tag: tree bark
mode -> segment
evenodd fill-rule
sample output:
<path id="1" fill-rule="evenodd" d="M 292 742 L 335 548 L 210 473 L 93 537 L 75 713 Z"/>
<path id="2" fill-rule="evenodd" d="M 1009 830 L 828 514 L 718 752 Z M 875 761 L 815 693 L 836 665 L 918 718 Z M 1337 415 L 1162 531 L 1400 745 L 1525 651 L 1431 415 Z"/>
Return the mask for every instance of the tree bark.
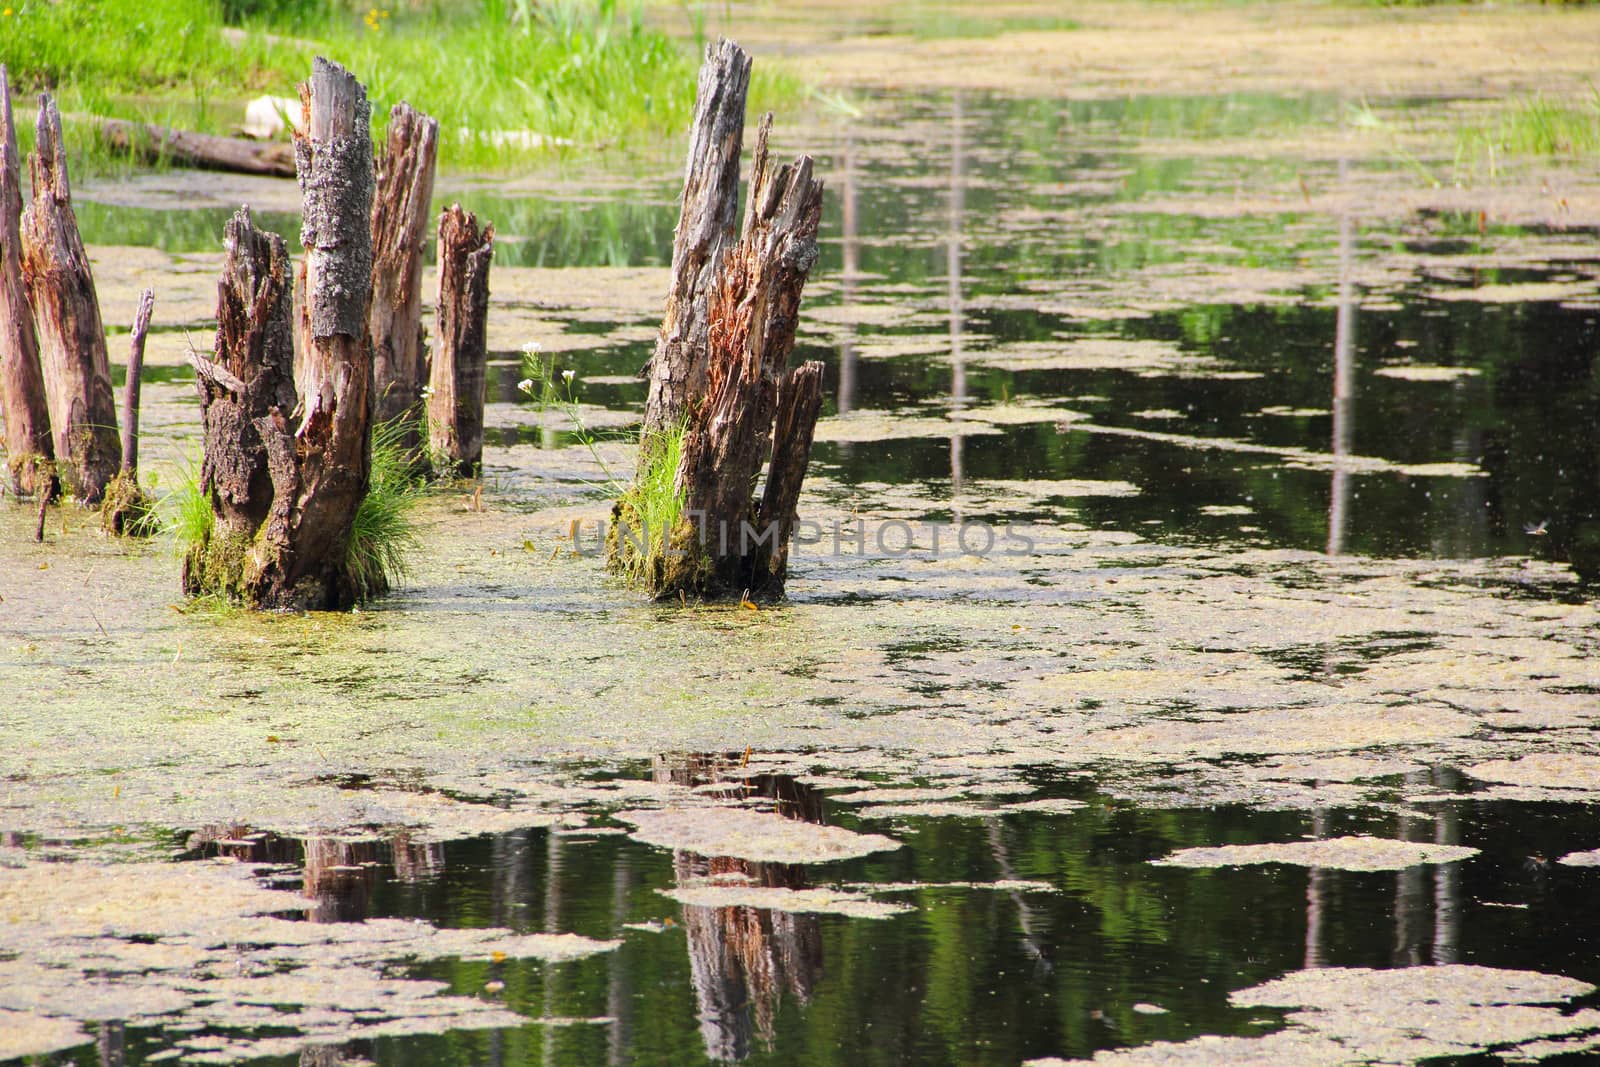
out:
<path id="1" fill-rule="evenodd" d="M 727 253 L 709 308 L 709 363 L 706 399 L 691 409 L 677 481 L 704 553 L 703 566 L 695 575 L 693 591 L 703 595 L 737 594 L 744 591 L 781 594 L 783 580 L 769 568 L 757 575 L 756 561 L 772 557 L 772 547 L 763 543 L 793 522 L 792 507 L 805 468 L 792 469 L 797 434 L 806 439 L 802 458 L 809 457 L 809 436 L 820 404 L 801 399 L 800 389 L 819 390 L 820 370 L 808 370 L 795 382 L 789 417 L 810 414 L 805 427 L 790 425 L 780 445 L 779 487 L 773 489 L 773 513 L 764 516 L 753 514 L 752 502 L 756 473 L 768 449 L 776 406 L 777 386 L 793 347 L 802 290 L 816 259 L 823 184 L 813 176 L 812 158 L 803 155 L 794 164 L 773 168 L 767 147 L 772 117 L 767 114 L 758 133 L 746 224 L 738 245 Z"/>
<path id="2" fill-rule="evenodd" d="M 752 58 L 733 42 L 723 39 L 708 48 L 699 76 L 696 111 L 690 135 L 680 219 L 675 232 L 671 282 L 663 321 L 648 372 L 650 384 L 644 424 L 645 438 L 676 425 L 685 415 L 689 401 L 706 393 L 708 304 L 726 247 L 734 240 L 738 206 L 739 163 Z M 641 470 L 649 460 L 641 455 Z"/>
<path id="3" fill-rule="evenodd" d="M 439 283 L 436 328 L 436 346 L 429 379 L 428 419 L 430 451 L 460 476 L 471 476 L 482 462 L 487 353 L 486 325 L 494 233 L 492 224 L 479 229 L 476 217 L 455 204 L 441 213 L 438 249 Z"/>
<path id="4" fill-rule="evenodd" d="M 33 318 L 24 282 L 21 253 L 21 214 L 22 208 L 20 158 L 16 139 L 7 70 L 0 64 L 0 418 L 4 419 L 8 474 L 13 492 L 22 497 L 38 492 L 53 496 L 56 486 L 48 407 Z"/>
<path id="5" fill-rule="evenodd" d="M 392 108 L 387 138 L 379 168 L 371 222 L 373 254 L 372 297 L 369 319 L 374 361 L 375 418 L 381 423 L 403 418 L 409 423 L 402 444 L 421 458 L 423 405 L 422 392 L 430 374 L 421 318 L 422 252 L 427 240 L 437 152 L 438 122 L 403 103 Z"/>
<path id="6" fill-rule="evenodd" d="M 154 533 L 153 524 L 148 521 L 152 511 L 152 503 L 139 486 L 137 475 L 141 379 L 147 333 L 153 312 L 154 291 L 147 288 L 141 293 L 130 335 L 130 352 L 126 370 L 123 417 L 122 454 L 119 472 L 108 485 L 102 501 L 102 525 L 116 536 Z"/>
<path id="7" fill-rule="evenodd" d="M 139 413 L 142 371 L 147 334 L 153 313 L 154 291 L 148 288 L 141 293 L 130 335 L 130 350 L 125 387 L 123 426 L 123 448 L 120 472 L 129 476 L 137 474 L 139 434 Z"/>
<path id="8" fill-rule="evenodd" d="M 216 518 L 211 536 L 185 563 L 185 588 L 192 593 L 219 593 L 258 607 L 295 610 L 341 608 L 386 588 L 381 570 L 352 567 L 349 551 L 354 517 L 369 485 L 373 361 L 367 329 L 372 261 L 370 220 L 374 183 L 367 101 L 364 88 L 342 67 L 318 57 L 302 94 L 310 117 L 308 133 L 295 142 L 303 195 L 308 349 L 305 354 L 303 416 L 297 429 L 288 422 L 296 408 L 292 284 L 282 239 L 255 231 L 245 210 L 227 226 L 228 255 L 219 292 L 217 360 L 196 359 L 206 423 L 206 456 L 203 474 Z"/>
<path id="9" fill-rule="evenodd" d="M 73 212 L 59 111 L 47 93 L 41 97 L 35 150 L 30 156 L 33 200 L 23 216 L 22 267 L 37 332 L 59 475 L 65 488 L 85 503 L 98 503 L 119 467 L 121 451 L 104 332 L 93 277 Z"/>
<path id="10" fill-rule="evenodd" d="M 798 499 L 808 467 L 815 426 L 821 410 L 823 365 L 820 361 L 809 361 L 789 371 L 778 383 L 771 457 L 756 528 L 774 531 L 773 541 L 764 544 L 753 560 L 749 582 L 752 593 L 781 595 L 786 580 L 788 547 L 797 519 Z"/>
<path id="11" fill-rule="evenodd" d="M 213 361 L 194 356 L 204 429 L 204 454 L 200 482 L 209 499 L 214 521 L 208 540 L 189 547 L 183 574 L 184 591 L 192 596 L 213 593 L 240 600 L 251 600 L 260 562 L 252 558 L 257 535 L 273 507 L 273 485 L 262 427 L 276 428 L 295 407 L 289 258 L 281 236 L 255 229 L 248 207 L 242 209 L 225 225 L 226 256 L 218 289 L 218 324 Z"/>
<path id="12" fill-rule="evenodd" d="M 291 177 L 296 173 L 294 155 L 290 145 L 203 134 L 157 125 L 90 116 L 89 120 L 98 124 L 101 140 L 109 147 L 132 154 L 147 161 L 246 174 Z"/>

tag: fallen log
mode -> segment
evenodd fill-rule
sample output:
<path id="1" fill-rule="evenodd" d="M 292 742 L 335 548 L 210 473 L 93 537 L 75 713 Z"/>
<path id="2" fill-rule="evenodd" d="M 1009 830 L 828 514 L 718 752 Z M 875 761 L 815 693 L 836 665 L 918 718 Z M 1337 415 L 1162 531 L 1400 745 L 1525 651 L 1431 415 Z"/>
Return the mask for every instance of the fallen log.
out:
<path id="1" fill-rule="evenodd" d="M 455 204 L 441 213 L 438 242 L 439 287 L 437 304 L 436 345 L 430 369 L 428 407 L 429 447 L 435 462 L 460 476 L 470 477 L 480 468 L 483 449 L 487 351 L 486 326 L 494 233 L 492 224 L 479 229 L 476 217 Z"/>
<path id="2" fill-rule="evenodd" d="M 293 177 L 296 172 L 293 146 L 284 142 L 268 142 L 199 133 L 153 124 L 95 116 L 83 117 L 97 124 L 101 141 L 109 147 L 150 162 L 163 162 L 190 167 L 264 176 Z"/>
<path id="3" fill-rule="evenodd" d="M 6 67 L 0 64 L 0 418 L 4 419 L 8 475 L 13 493 L 24 497 L 39 492 L 51 497 L 56 491 L 48 407 L 32 312 L 23 278 L 21 254 L 21 169 Z"/>
<path id="4" fill-rule="evenodd" d="M 109 364 L 96 288 L 73 210 L 59 112 L 48 94 L 41 96 L 35 149 L 29 157 L 33 198 L 22 218 L 22 272 L 35 322 L 58 471 L 64 489 L 85 503 L 98 504 L 119 466 L 121 454 Z"/>
<path id="5" fill-rule="evenodd" d="M 401 102 L 391 110 L 386 142 L 380 158 L 371 221 L 373 257 L 372 292 L 369 320 L 374 362 L 375 418 L 379 424 L 403 419 L 404 431 L 397 431 L 399 444 L 423 466 L 423 390 L 429 379 L 428 355 L 421 319 L 421 286 L 423 249 L 428 237 L 439 128 L 437 121 Z"/>
<path id="6" fill-rule="evenodd" d="M 696 109 L 691 129 L 680 215 L 674 238 L 671 281 L 664 316 L 654 352 L 648 365 L 649 391 L 644 422 L 645 442 L 680 422 L 690 399 L 705 394 L 707 367 L 707 307 L 726 247 L 734 241 L 738 210 L 739 168 L 752 57 L 732 41 L 722 39 L 708 47 L 699 76 Z M 640 470 L 648 464 L 650 448 L 641 449 Z"/>

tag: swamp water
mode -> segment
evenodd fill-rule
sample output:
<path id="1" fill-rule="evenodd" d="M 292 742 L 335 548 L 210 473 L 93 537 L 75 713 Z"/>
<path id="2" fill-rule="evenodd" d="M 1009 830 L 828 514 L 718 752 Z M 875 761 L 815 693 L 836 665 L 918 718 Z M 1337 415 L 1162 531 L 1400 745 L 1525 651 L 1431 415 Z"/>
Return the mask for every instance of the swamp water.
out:
<path id="1" fill-rule="evenodd" d="M 36 547 L 24 508 L 0 508 L 0 684 L 15 695 L 0 731 L 0 1052 L 74 1063 L 995 1063 L 1105 1056 L 1113 1062 L 1306 1063 L 1580 1059 L 1600 1042 L 1596 719 L 1600 341 L 1594 219 L 1569 228 L 1417 197 L 1407 165 L 1352 138 L 1348 159 L 1284 143 L 1283 159 L 1227 150 L 1261 130 L 1338 125 L 1337 98 L 1267 96 L 1059 104 L 967 95 L 873 102 L 860 124 L 805 135 L 830 183 L 823 259 L 809 289 L 798 355 L 827 360 L 830 395 L 802 513 L 841 538 L 796 548 L 788 604 L 760 611 L 646 605 L 604 581 L 598 558 L 575 553 L 605 514 L 597 457 L 575 440 L 568 414 L 519 395 L 517 347 L 530 340 L 577 377 L 583 419 L 603 431 L 636 418 L 675 211 L 672 163 L 569 190 L 462 189 L 507 235 L 494 281 L 486 510 L 449 491 L 428 503 L 417 571 L 403 592 L 351 617 L 260 618 L 177 613 L 176 563 L 164 547 L 107 543 L 69 512 Z M 130 206 L 109 189 L 81 210 L 112 323 L 147 280 L 159 290 L 143 420 L 158 477 L 198 447 L 185 343 L 205 344 L 224 207 Z M 1009 524 L 1029 550 L 964 555 L 947 523 Z M 1575 173 L 1530 179 L 1527 201 L 1593 197 Z M 626 472 L 627 450 L 603 441 L 598 458 Z"/>

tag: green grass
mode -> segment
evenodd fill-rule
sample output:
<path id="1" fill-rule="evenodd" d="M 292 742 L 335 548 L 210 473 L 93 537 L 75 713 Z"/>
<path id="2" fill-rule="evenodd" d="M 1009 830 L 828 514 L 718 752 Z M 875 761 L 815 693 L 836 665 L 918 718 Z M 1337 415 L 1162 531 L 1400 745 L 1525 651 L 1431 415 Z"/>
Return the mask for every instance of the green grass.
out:
<path id="1" fill-rule="evenodd" d="M 1600 153 L 1600 89 L 1596 89 L 1587 99 L 1573 102 L 1554 100 L 1538 95 L 1506 105 L 1492 122 L 1467 128 L 1459 134 L 1463 151 L 1475 155 L 1485 153 L 1524 156 L 1563 156 L 1589 159 Z"/>
<path id="2" fill-rule="evenodd" d="M 379 132 L 392 104 L 405 100 L 440 120 L 442 165 L 481 168 L 507 165 L 540 149 L 493 143 L 496 132 L 525 131 L 586 149 L 678 132 L 692 113 L 698 60 L 695 49 L 647 23 L 640 0 L 447 0 L 388 10 L 311 0 L 279 4 L 235 0 L 2 0 L 14 6 L 0 20 L 0 54 L 18 91 L 54 90 L 64 111 L 146 119 L 208 132 L 229 132 L 243 117 L 242 101 L 263 93 L 293 97 L 317 53 L 342 62 L 367 85 Z M 772 106 L 801 95 L 795 79 L 758 67 L 752 86 L 752 109 Z"/>
<path id="3" fill-rule="evenodd" d="M 201 461 L 194 456 L 181 463 L 178 469 L 177 485 L 160 499 L 155 510 L 161 531 L 173 542 L 177 556 L 185 556 L 191 548 L 206 544 L 210 539 L 216 523 L 208 493 L 200 480 Z"/>
<path id="4" fill-rule="evenodd" d="M 676 486 L 676 477 L 683 453 L 687 426 L 682 423 L 670 429 L 641 437 L 640 454 L 649 460 L 635 481 L 622 487 L 614 510 L 616 550 L 611 557 L 614 569 L 629 586 L 651 590 L 658 583 L 651 579 L 662 571 L 669 547 L 682 540 L 680 525 L 684 520 L 685 496 Z"/>
<path id="5" fill-rule="evenodd" d="M 374 428 L 368 491 L 356 509 L 346 556 L 346 569 L 361 601 L 400 584 L 410 573 L 409 555 L 420 547 L 414 515 L 423 485 L 414 473 L 416 456 L 406 446 L 409 427 L 403 419 L 395 419 Z"/>

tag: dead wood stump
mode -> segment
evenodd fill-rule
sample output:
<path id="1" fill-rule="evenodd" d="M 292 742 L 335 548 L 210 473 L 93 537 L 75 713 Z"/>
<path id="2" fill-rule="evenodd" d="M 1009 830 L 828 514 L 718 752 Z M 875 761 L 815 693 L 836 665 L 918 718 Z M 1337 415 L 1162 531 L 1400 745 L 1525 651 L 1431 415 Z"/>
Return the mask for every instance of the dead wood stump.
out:
<path id="1" fill-rule="evenodd" d="M 148 288 L 142 291 L 131 329 L 124 398 L 121 466 L 117 475 L 108 485 L 102 504 L 102 525 L 115 535 L 146 536 L 155 533 L 156 525 L 152 520 L 153 504 L 140 487 L 137 477 L 141 380 L 147 334 L 153 313 L 154 291 Z"/>
<path id="2" fill-rule="evenodd" d="M 642 573 L 647 590 L 656 597 L 782 596 L 787 570 L 787 544 L 796 522 L 796 504 L 807 467 L 821 400 L 822 365 L 814 361 L 786 371 L 793 348 L 802 290 L 818 255 L 817 240 L 823 187 L 806 155 L 789 165 L 774 167 L 768 155 L 771 114 L 764 118 L 757 137 L 746 220 L 739 242 L 724 254 L 707 305 L 707 365 L 704 392 L 686 400 L 681 451 L 674 484 L 682 502 L 683 518 L 675 531 L 635 531 L 630 539 L 626 526 L 639 520 L 627 496 L 614 514 L 620 530 L 611 540 L 611 566 L 626 573 Z M 755 494 L 758 472 L 770 455 L 759 506 Z M 645 555 L 659 554 L 643 566 L 628 556 L 643 544 Z"/>
<path id="3" fill-rule="evenodd" d="M 377 423 L 405 420 L 401 446 L 422 460 L 423 391 L 429 376 L 428 356 L 421 319 L 422 258 L 430 224 L 439 124 L 403 102 L 392 108 L 385 146 L 380 159 L 371 222 L 373 258 L 372 293 L 369 321 L 373 350 Z"/>
<path id="4" fill-rule="evenodd" d="M 304 392 L 296 408 L 291 278 L 281 238 L 254 230 L 247 211 L 236 215 L 227 230 L 228 253 L 220 288 L 216 360 L 195 357 L 206 420 L 205 486 L 213 504 L 213 531 L 185 562 L 185 589 L 192 594 L 216 593 L 257 607 L 298 610 L 342 608 L 386 589 L 385 573 L 350 551 L 355 515 L 368 489 L 373 371 L 367 326 L 372 262 L 370 221 L 374 179 L 365 89 L 343 68 L 319 57 L 303 93 L 310 121 L 307 134 L 296 139 L 296 152 L 303 195 L 308 345 L 304 361 Z M 302 413 L 297 427 L 289 423 L 297 409 Z"/>
<path id="5" fill-rule="evenodd" d="M 486 326 L 494 232 L 491 224 L 480 229 L 474 215 L 455 204 L 441 213 L 438 244 L 439 287 L 437 304 L 436 347 L 430 368 L 428 409 L 429 447 L 435 463 L 462 477 L 470 477 L 480 468 L 483 449 L 487 351 Z"/>
<path id="6" fill-rule="evenodd" d="M 752 58 L 733 41 L 722 39 L 708 47 L 699 76 L 695 116 L 691 129 L 680 218 L 675 232 L 670 289 L 654 354 L 647 368 L 649 391 L 644 426 L 646 441 L 681 421 L 692 398 L 703 396 L 706 390 L 708 305 L 725 249 L 734 241 L 738 211 L 739 167 Z M 641 455 L 641 467 L 648 461 L 648 446 Z"/>
<path id="7" fill-rule="evenodd" d="M 85 503 L 97 504 L 119 467 L 121 453 L 108 357 L 95 284 L 73 211 L 59 111 L 47 93 L 41 96 L 35 149 L 29 157 L 33 198 L 22 218 L 22 271 L 36 328 L 58 472 L 64 489 Z"/>
<path id="8" fill-rule="evenodd" d="M 6 68 L 0 64 L 0 418 L 4 419 L 8 475 L 12 491 L 19 496 L 56 492 L 48 406 L 32 312 L 23 278 L 21 250 L 21 170 Z"/>

